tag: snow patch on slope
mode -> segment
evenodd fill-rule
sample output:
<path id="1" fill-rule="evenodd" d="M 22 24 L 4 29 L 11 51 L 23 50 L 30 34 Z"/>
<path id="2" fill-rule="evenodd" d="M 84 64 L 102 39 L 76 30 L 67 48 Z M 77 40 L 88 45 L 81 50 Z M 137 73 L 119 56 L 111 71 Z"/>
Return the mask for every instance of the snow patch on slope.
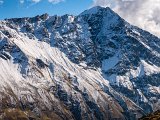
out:
<path id="1" fill-rule="evenodd" d="M 28 58 L 30 62 L 31 63 L 36 61 L 33 60 L 38 59 L 40 59 L 46 63 L 54 63 L 55 66 L 58 66 L 54 68 L 57 69 L 62 69 L 66 71 L 72 76 L 77 76 L 78 84 L 79 82 L 79 87 L 83 90 L 85 84 L 85 87 L 96 101 L 98 97 L 98 96 L 96 91 L 101 89 L 105 83 L 106 86 L 110 86 L 109 85 L 108 81 L 104 79 L 99 71 L 91 70 L 92 69 L 86 70 L 79 66 L 73 63 L 67 58 L 65 54 L 61 52 L 58 48 L 52 47 L 50 47 L 50 45 L 44 42 L 40 41 L 39 42 L 36 38 L 35 40 L 30 39 L 22 34 L 18 34 L 13 30 L 14 31 L 9 31 L 16 37 L 8 39 L 10 40 L 19 47 Z M 41 69 L 42 73 L 44 73 L 46 79 L 44 80 L 43 81 L 39 81 L 40 83 L 38 84 L 45 83 L 45 80 L 46 80 L 49 82 L 50 79 L 47 72 L 46 71 L 48 70 L 45 70 Z M 58 82 L 59 80 L 59 78 L 56 79 L 56 76 L 55 78 Z M 29 80 L 33 82 L 35 81 Z M 37 85 L 39 84 L 34 85 L 37 86 Z M 18 77 L 21 78 L 23 77 Z M 8 66 L 7 68 L 9 68 Z M 2 71 L 1 73 L 3 73 Z M 7 71 L 6 73 L 8 73 Z M 42 80 L 42 78 L 40 79 Z M 68 91 L 70 91 L 69 89 Z M 67 87 L 66 88 L 67 90 Z"/>
<path id="2" fill-rule="evenodd" d="M 138 66 L 136 70 L 132 69 L 124 75 L 122 76 L 112 75 L 108 77 L 105 78 L 108 79 L 111 85 L 123 86 L 124 87 L 130 90 L 133 90 L 133 85 L 131 81 L 129 80 L 133 78 L 142 77 L 144 75 L 148 75 L 155 74 L 160 72 L 160 68 L 155 65 L 152 65 L 148 63 L 143 60 L 142 59 L 139 68 Z M 106 70 L 106 71 L 112 68 L 117 64 L 118 60 L 117 56 L 115 56 L 102 62 L 102 70 Z"/>
<path id="3" fill-rule="evenodd" d="M 141 62 L 144 68 L 144 73 L 145 71 L 146 75 L 151 75 L 152 74 L 159 73 L 160 71 L 160 67 L 159 67 L 155 65 L 148 64 L 146 61 L 142 60 L 141 61 Z"/>

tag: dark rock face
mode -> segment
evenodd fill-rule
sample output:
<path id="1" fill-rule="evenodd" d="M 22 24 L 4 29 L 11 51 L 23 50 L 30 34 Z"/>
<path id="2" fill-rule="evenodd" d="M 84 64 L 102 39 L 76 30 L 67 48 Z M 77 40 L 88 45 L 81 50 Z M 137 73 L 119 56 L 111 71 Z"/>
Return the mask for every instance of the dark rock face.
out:
<path id="1" fill-rule="evenodd" d="M 25 54 L 24 54 L 20 48 L 14 44 L 10 43 L 7 39 L 8 38 L 4 38 L 4 39 L 0 41 L 0 57 L 6 60 L 9 60 L 13 59 L 14 63 L 14 64 L 18 64 L 16 63 L 20 64 L 21 72 L 21 74 L 26 74 L 27 71 L 24 69 L 27 67 L 28 63 L 28 59 Z"/>
<path id="2" fill-rule="evenodd" d="M 11 58 L 7 53 L 3 52 L 0 54 L 0 57 L 6 60 L 10 59 L 8 60 L 12 59 Z"/>
<path id="3" fill-rule="evenodd" d="M 45 66 L 47 66 L 41 59 L 37 59 L 36 58 L 37 66 L 41 68 L 45 68 Z"/>

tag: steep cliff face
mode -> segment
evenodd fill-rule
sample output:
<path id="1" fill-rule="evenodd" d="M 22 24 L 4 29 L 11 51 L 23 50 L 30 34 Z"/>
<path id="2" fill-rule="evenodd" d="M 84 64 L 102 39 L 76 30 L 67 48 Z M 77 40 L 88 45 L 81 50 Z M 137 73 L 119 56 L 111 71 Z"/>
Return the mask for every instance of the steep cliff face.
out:
<path id="1" fill-rule="evenodd" d="M 5 118 L 5 112 L 9 110 L 15 112 L 17 109 L 27 113 L 30 112 L 40 119 L 43 115 L 53 118 L 53 115 L 57 119 L 96 120 L 119 119 L 135 119 L 153 111 L 160 109 L 160 39 L 143 30 L 128 23 L 109 8 L 95 7 L 83 12 L 77 16 L 68 15 L 60 16 L 49 16 L 46 14 L 32 18 L 17 18 L 0 21 L 0 95 L 1 118 Z"/>

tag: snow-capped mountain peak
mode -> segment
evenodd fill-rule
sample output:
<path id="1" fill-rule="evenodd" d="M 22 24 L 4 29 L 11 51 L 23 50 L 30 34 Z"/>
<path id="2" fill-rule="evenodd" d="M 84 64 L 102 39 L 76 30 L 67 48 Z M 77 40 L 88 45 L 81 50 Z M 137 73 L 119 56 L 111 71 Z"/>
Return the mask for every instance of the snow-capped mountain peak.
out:
<path id="1" fill-rule="evenodd" d="M 99 12 L 103 11 L 104 13 L 104 11 L 108 13 L 117 14 L 115 13 L 114 12 L 114 11 L 108 7 L 106 7 L 96 6 L 91 8 L 87 10 L 86 10 L 79 15 L 84 15 L 91 14 L 89 15 L 93 14 L 97 14 Z"/>
<path id="2" fill-rule="evenodd" d="M 86 10 L 79 15 L 93 14 L 96 14 L 99 10 L 104 9 L 106 8 L 100 6 L 96 6 L 92 8 L 91 8 L 87 10 Z"/>
<path id="3" fill-rule="evenodd" d="M 160 99 L 160 84 L 159 80 L 160 76 L 160 40 L 155 36 L 137 27 L 133 26 L 128 23 L 117 14 L 109 8 L 104 8 L 98 6 L 85 11 L 77 16 L 70 15 L 58 16 L 50 16 L 47 14 L 30 18 L 23 18 L 7 19 L 0 22 L 0 86 L 0 109 L 5 110 L 8 108 L 11 112 L 15 107 L 25 112 L 25 114 L 30 115 L 25 111 L 29 110 L 34 116 L 42 116 L 46 114 L 51 118 L 59 119 L 94 120 L 117 119 L 135 119 L 140 117 L 145 114 L 159 109 Z M 5 113 L 1 116 L 4 117 Z"/>

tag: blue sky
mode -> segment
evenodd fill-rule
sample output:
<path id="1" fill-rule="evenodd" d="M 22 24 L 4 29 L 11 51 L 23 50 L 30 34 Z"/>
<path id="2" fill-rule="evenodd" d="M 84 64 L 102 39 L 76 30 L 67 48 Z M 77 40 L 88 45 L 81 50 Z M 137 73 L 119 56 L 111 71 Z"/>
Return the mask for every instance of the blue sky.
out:
<path id="1" fill-rule="evenodd" d="M 39 15 L 44 13 L 48 13 L 50 15 L 59 14 L 57 15 L 72 14 L 76 15 L 82 12 L 90 7 L 91 7 L 93 0 L 0 0 L 0 19 L 10 18 L 25 17 L 25 16 L 28 17 Z M 59 2 L 60 3 L 55 3 L 55 1 Z"/>

